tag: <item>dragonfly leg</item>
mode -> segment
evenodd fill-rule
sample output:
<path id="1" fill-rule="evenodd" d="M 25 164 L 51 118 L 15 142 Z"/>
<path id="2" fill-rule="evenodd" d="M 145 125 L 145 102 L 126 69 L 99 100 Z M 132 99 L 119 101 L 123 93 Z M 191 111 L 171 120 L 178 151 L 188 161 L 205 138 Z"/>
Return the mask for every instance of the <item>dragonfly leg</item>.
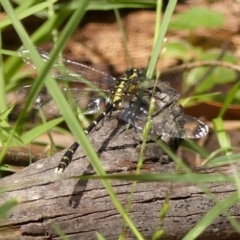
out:
<path id="1" fill-rule="evenodd" d="M 65 169 L 70 163 L 74 154 L 79 146 L 79 143 L 78 142 L 74 142 L 67 150 L 63 157 L 62 158 L 58 166 L 56 167 L 55 172 L 56 173 L 60 174 L 61 173 L 65 170 Z"/>

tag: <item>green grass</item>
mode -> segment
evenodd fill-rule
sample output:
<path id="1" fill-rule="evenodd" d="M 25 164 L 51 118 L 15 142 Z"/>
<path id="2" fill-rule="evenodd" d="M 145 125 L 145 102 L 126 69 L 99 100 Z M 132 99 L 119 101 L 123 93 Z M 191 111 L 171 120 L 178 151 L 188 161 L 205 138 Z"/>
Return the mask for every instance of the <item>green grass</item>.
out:
<path id="1" fill-rule="evenodd" d="M 220 201 L 216 197 L 207 187 L 206 183 L 212 182 L 216 183 L 227 182 L 235 183 L 238 191 L 240 185 L 238 179 L 238 175 L 235 170 L 233 178 L 222 175 L 210 176 L 206 174 L 201 175 L 194 173 L 178 158 L 165 146 L 160 142 L 156 143 L 167 152 L 175 162 L 177 167 L 182 169 L 187 174 L 179 174 L 175 173 L 167 174 L 150 174 L 144 175 L 140 173 L 141 164 L 143 159 L 144 143 L 140 156 L 138 171 L 136 174 L 126 175 L 106 175 L 99 159 L 88 139 L 80 127 L 75 115 L 72 112 L 56 83 L 50 76 L 49 71 L 53 63 L 80 22 L 87 10 L 114 10 L 123 38 L 123 41 L 127 49 L 127 40 L 118 9 L 123 8 L 156 8 L 156 16 L 155 35 L 153 41 L 153 46 L 147 70 L 147 77 L 151 78 L 154 74 L 156 64 L 164 46 L 163 41 L 168 28 L 177 1 L 170 1 L 163 18 L 161 22 L 161 0 L 158 1 L 156 6 L 153 1 L 120 1 L 116 2 L 112 1 L 93 1 L 83 0 L 80 2 L 72 1 L 67 4 L 57 2 L 52 0 L 40 3 L 36 3 L 36 1 L 14 1 L 20 5 L 14 10 L 8 0 L 1 0 L 2 7 L 7 14 L 7 18 L 0 22 L 0 30 L 3 34 L 6 27 L 12 24 L 25 47 L 31 51 L 31 57 L 38 68 L 39 75 L 34 81 L 32 88 L 24 107 L 15 125 L 12 129 L 7 121 L 9 109 L 6 103 L 6 96 L 7 92 L 17 88 L 24 75 L 18 72 L 22 64 L 21 59 L 17 57 L 17 53 L 4 50 L 0 51 L 3 54 L 13 55 L 2 64 L 2 58 L 0 58 L 0 107 L 1 111 L 0 120 L 5 125 L 0 125 L 2 139 L 4 139 L 3 148 L 0 154 L 0 163 L 3 158 L 9 146 L 16 142 L 23 145 L 33 141 L 35 137 L 47 131 L 55 126 L 64 119 L 81 146 L 98 175 L 98 179 L 100 178 L 118 212 L 119 212 L 124 220 L 124 224 L 128 225 L 137 239 L 144 239 L 141 233 L 137 228 L 129 217 L 128 213 L 131 208 L 131 200 L 134 193 L 134 187 L 132 193 L 129 199 L 129 204 L 127 210 L 123 208 L 112 188 L 110 182 L 111 179 L 118 179 L 130 181 L 142 181 L 147 182 L 156 181 L 174 183 L 187 183 L 196 184 L 216 204 L 196 225 L 183 239 L 194 239 L 212 223 L 219 214 L 225 214 L 228 219 L 238 232 L 240 232 L 239 228 L 235 220 L 233 220 L 227 210 L 237 202 L 239 201 L 239 191 Z M 18 130 L 22 122 L 24 116 L 33 103 L 44 83 L 48 89 L 61 112 L 62 112 L 63 118 L 56 119 L 38 126 L 26 133 L 19 133 Z M 224 129 L 222 117 L 227 108 L 234 98 L 239 88 L 239 83 L 237 83 L 228 94 L 218 118 L 214 122 L 215 131 L 219 141 L 220 148 L 216 149 L 216 153 L 220 152 L 224 152 L 225 156 L 220 159 L 215 157 L 213 152 L 210 156 L 207 151 L 201 148 L 197 145 L 189 141 L 184 143 L 184 147 L 200 154 L 207 159 L 213 164 L 219 165 L 235 161 L 239 158 L 232 154 L 231 144 L 228 135 Z M 23 19 L 30 15 L 35 15 L 45 18 L 45 22 L 29 37 L 19 20 Z M 54 41 L 55 41 L 54 49 L 51 53 L 51 60 L 44 65 L 34 46 L 44 42 Z M 17 205 L 17 201 L 13 199 L 6 203 L 0 207 L 0 217 L 4 215 Z M 159 217 L 159 222 L 163 221 L 168 211 L 171 194 L 168 194 L 165 200 L 164 209 L 160 210 Z M 189 48 L 185 48 L 185 44 L 179 45 L 175 49 L 179 56 L 185 59 Z M 153 239 L 162 235 L 164 229 L 156 229 Z M 66 22 L 62 31 L 58 38 L 56 38 L 59 26 L 65 21 Z M 192 53 L 197 54 L 203 58 L 203 53 L 199 54 L 199 49 L 191 48 Z M 143 141 L 147 141 L 147 125 L 146 131 L 143 135 Z M 54 229 L 62 236 L 61 230 L 53 226 Z M 103 239 L 101 233 L 96 233 L 99 239 Z M 193 95 L 192 99 L 199 99 L 197 95 Z M 81 179 L 94 178 L 94 177 L 80 177 Z M 181 16 L 181 20 L 185 24 L 184 16 Z M 176 22 L 171 26 L 176 28 Z M 52 35 L 53 29 L 55 33 Z"/>

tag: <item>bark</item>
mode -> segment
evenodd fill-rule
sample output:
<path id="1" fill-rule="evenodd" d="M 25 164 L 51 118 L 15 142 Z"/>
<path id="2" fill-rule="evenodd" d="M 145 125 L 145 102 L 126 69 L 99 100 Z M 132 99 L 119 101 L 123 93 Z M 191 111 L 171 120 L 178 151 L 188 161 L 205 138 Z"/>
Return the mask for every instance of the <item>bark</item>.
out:
<path id="1" fill-rule="evenodd" d="M 70 239 L 96 239 L 96 231 L 100 232 L 106 239 L 117 239 L 122 230 L 123 220 L 115 208 L 101 182 L 96 180 L 85 181 L 76 179 L 65 179 L 71 176 L 95 173 L 83 153 L 80 149 L 75 155 L 72 162 L 62 175 L 55 175 L 54 170 L 60 160 L 62 153 L 57 154 L 47 159 L 40 160 L 21 171 L 13 175 L 0 180 L 0 187 L 12 186 L 10 190 L 1 194 L 0 205 L 10 199 L 16 198 L 22 202 L 0 222 L 0 239 L 60 239 L 53 228 L 55 223 Z M 198 186 L 189 184 L 153 182 L 138 183 L 134 193 L 130 213 L 130 217 L 145 239 L 151 239 L 154 233 L 160 226 L 159 214 L 168 193 L 170 197 L 169 210 L 162 222 L 162 228 L 165 232 L 163 239 L 181 239 L 208 211 L 214 204 Z M 106 171 L 112 174 L 117 173 L 134 173 L 140 149 L 141 141 L 140 134 L 133 129 L 123 131 L 126 127 L 113 118 L 106 118 L 102 127 L 100 123 L 98 127 L 89 137 L 94 146 L 98 150 L 100 158 Z M 142 171 L 150 173 L 155 172 L 174 172 L 175 164 L 169 160 L 153 142 L 149 141 L 145 154 L 145 161 Z M 239 239 L 239 236 L 231 226 L 226 217 L 221 215 L 215 221 L 198 239 L 208 239 L 212 238 L 219 239 Z M 133 182 L 121 181 L 111 181 L 117 196 L 122 205 L 126 208 L 129 200 Z M 237 190 L 232 184 L 208 184 L 209 189 L 221 200 Z M 236 205 L 228 211 L 238 220 L 240 213 L 240 207 Z M 126 239 L 137 239 L 128 227 L 124 227 L 124 232 Z M 222 173 L 229 174 L 230 166 L 221 169 Z M 176 141 L 168 142 L 172 148 L 176 147 Z M 209 172 L 214 173 L 220 169 L 208 169 Z"/>

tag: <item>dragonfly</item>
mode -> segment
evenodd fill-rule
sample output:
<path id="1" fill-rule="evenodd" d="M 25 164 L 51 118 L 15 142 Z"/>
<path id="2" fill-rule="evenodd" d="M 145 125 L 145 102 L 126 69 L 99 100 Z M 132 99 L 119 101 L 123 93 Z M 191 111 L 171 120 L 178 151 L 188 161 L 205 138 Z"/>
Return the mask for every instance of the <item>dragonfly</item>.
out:
<path id="1" fill-rule="evenodd" d="M 63 82 L 78 84 L 80 88 L 68 86 L 60 87 L 70 106 L 77 115 L 80 108 L 83 114 L 89 115 L 98 114 L 97 118 L 89 124 L 84 133 L 88 135 L 95 127 L 100 122 L 108 115 L 109 117 L 113 111 L 119 111 L 118 118 L 129 124 L 138 130 L 142 130 L 147 122 L 149 117 L 150 99 L 155 98 L 154 110 L 151 116 L 151 127 L 150 134 L 158 137 L 162 136 L 166 136 L 174 138 L 192 138 L 194 139 L 201 138 L 207 135 L 209 130 L 207 125 L 198 119 L 183 113 L 182 106 L 178 103 L 180 96 L 178 92 L 166 83 L 159 81 L 155 87 L 155 80 L 146 78 L 144 71 L 134 68 L 127 69 L 124 74 L 116 78 L 96 69 L 80 63 L 58 57 L 52 67 L 51 72 L 52 77 Z M 56 173 L 62 173 L 72 160 L 74 155 L 80 144 L 76 141 L 67 149 L 55 170 Z M 45 88 L 38 96 L 34 103 L 33 108 L 37 109 L 46 107 L 52 99 L 50 95 Z M 37 69 L 30 57 L 29 49 L 21 48 L 18 53 L 24 62 L 29 65 L 34 69 Z M 49 61 L 49 53 L 40 48 L 36 48 L 44 62 Z M 52 111 L 52 108 L 56 108 L 56 105 L 51 105 L 48 111 Z"/>

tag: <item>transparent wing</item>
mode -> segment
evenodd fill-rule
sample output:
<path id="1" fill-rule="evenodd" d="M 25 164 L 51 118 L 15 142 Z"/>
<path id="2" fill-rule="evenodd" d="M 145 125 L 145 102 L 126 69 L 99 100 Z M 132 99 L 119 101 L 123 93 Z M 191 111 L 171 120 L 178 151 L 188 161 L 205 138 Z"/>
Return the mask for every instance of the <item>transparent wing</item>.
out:
<path id="1" fill-rule="evenodd" d="M 201 121 L 195 118 L 190 116 L 183 113 L 173 111 L 166 109 L 158 115 L 153 118 L 152 122 L 152 126 L 151 133 L 158 136 L 162 135 L 177 138 L 200 138 L 206 136 L 208 132 L 208 126 Z M 139 119 L 138 124 L 142 125 L 144 121 L 141 120 L 143 119 Z"/>
<path id="2" fill-rule="evenodd" d="M 84 89 L 74 88 L 61 88 L 62 92 L 67 100 L 69 105 L 75 114 L 77 115 L 80 113 L 87 114 L 92 115 L 90 114 L 95 114 L 99 112 L 104 109 L 109 100 L 109 98 L 105 96 L 100 96 L 98 92 L 94 91 L 89 91 Z M 56 105 L 54 101 L 46 88 L 44 87 L 39 94 L 34 103 L 33 108 L 36 109 L 42 109 L 45 113 L 57 116 L 61 115 L 61 114 Z M 32 86 L 25 86 L 19 89 L 18 89 L 16 93 L 19 100 L 22 101 L 27 98 L 27 96 Z M 105 91 L 107 95 L 110 93 Z"/>
<path id="3" fill-rule="evenodd" d="M 201 121 L 184 113 L 180 105 L 174 105 L 176 101 L 171 102 L 169 96 L 165 96 L 164 100 L 169 100 L 165 102 L 159 99 L 155 99 L 156 103 L 153 115 L 151 121 L 152 124 L 150 133 L 156 136 L 167 136 L 175 138 L 200 138 L 206 136 L 209 130 L 208 126 Z M 136 128 L 142 130 L 147 122 L 148 118 L 149 106 L 149 102 L 145 101 L 144 97 L 140 98 L 138 97 L 134 97 L 129 104 L 127 108 L 126 106 L 120 113 L 118 117 L 124 121 L 129 123 Z"/>
<path id="4" fill-rule="evenodd" d="M 96 69 L 90 67 L 86 65 L 75 62 L 68 60 L 59 57 L 54 64 L 51 70 L 52 72 L 52 77 L 56 79 L 62 79 L 60 80 L 82 83 L 82 88 L 86 88 L 90 87 L 92 90 L 93 88 L 100 89 L 111 89 L 116 83 L 116 79 L 109 75 Z M 18 53 L 19 57 L 21 57 L 25 63 L 29 64 L 32 68 L 37 69 L 30 57 L 29 50 L 24 48 L 21 48 Z M 40 48 L 36 48 L 42 58 L 45 62 L 49 60 L 49 54 Z"/>
<path id="5" fill-rule="evenodd" d="M 150 133 L 156 136 L 167 136 L 175 138 L 200 138 L 206 136 L 208 132 L 208 126 L 201 121 L 193 117 L 187 115 L 183 113 L 176 112 L 166 109 L 160 113 L 152 118 L 152 124 Z M 130 108 L 124 110 L 121 114 L 120 118 L 129 123 L 138 129 L 143 130 L 148 118 L 148 112 L 142 109 L 137 112 L 134 109 Z M 139 112 L 142 110 L 142 113 Z"/>
<path id="6" fill-rule="evenodd" d="M 105 73 L 98 70 L 79 63 L 70 61 L 59 57 L 54 64 L 51 70 L 52 76 L 56 79 L 63 80 L 63 84 L 61 84 L 61 89 L 67 100 L 70 106 L 75 113 L 92 114 L 98 113 L 102 109 L 103 109 L 109 100 L 110 93 L 110 89 L 116 84 L 116 79 L 113 77 Z M 57 107 L 51 97 L 46 88 L 43 88 L 41 92 L 35 101 L 33 108 L 38 109 L 40 108 L 44 110 L 44 112 L 56 115 L 62 114 L 58 111 Z M 25 63 L 26 63 L 36 70 L 36 67 L 30 57 L 29 50 L 21 48 L 18 53 Z M 18 90 L 17 94 L 21 97 L 26 97 L 31 87 L 27 86 Z M 49 54 L 40 48 L 36 48 L 41 56 L 45 62 L 49 60 Z"/>

